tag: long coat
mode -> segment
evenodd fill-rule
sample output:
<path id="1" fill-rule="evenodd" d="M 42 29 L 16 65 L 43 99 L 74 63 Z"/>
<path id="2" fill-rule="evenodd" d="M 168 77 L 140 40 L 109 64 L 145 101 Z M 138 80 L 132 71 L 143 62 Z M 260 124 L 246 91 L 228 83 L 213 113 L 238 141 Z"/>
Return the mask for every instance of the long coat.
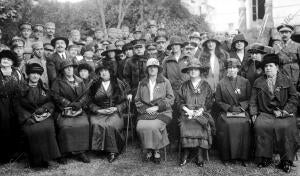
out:
<path id="1" fill-rule="evenodd" d="M 78 77 L 74 76 L 75 82 L 74 89 L 66 79 L 62 77 L 58 77 L 55 81 L 52 86 L 52 90 L 54 94 L 53 98 L 56 104 L 58 113 L 59 113 L 57 120 L 58 132 L 58 136 L 57 136 L 60 149 L 62 153 L 81 151 L 89 150 L 89 133 L 90 127 L 88 117 L 84 111 L 81 115 L 72 118 L 68 118 L 60 115 L 64 108 L 68 107 L 71 102 L 75 102 L 80 103 L 82 108 L 85 105 L 84 98 L 77 100 L 80 95 L 81 97 L 85 90 L 85 85 L 83 81 Z"/>
<path id="2" fill-rule="evenodd" d="M 54 105 L 50 94 L 48 89 L 44 87 L 42 81 L 40 80 L 37 87 L 29 87 L 28 84 L 23 84 L 21 95 L 17 108 L 19 122 L 21 125 L 27 141 L 28 145 L 31 162 L 35 164 L 39 164 L 43 161 L 48 161 L 57 158 L 61 156 L 57 142 L 53 116 L 55 106 Z M 44 120 L 40 122 L 30 125 L 25 124 L 27 120 L 32 119 L 32 114 L 39 108 L 43 108 L 49 112 L 51 116 Z"/>
<path id="3" fill-rule="evenodd" d="M 173 105 L 174 101 L 174 96 L 172 88 L 170 83 L 169 80 L 162 76 L 163 75 L 158 75 L 156 81 L 156 82 L 153 93 L 153 99 L 154 100 L 150 101 L 149 78 L 144 78 L 139 84 L 137 93 L 135 99 L 135 103 L 137 108 L 138 114 L 138 120 L 146 120 L 159 119 L 163 121 L 163 122 L 167 124 L 171 121 L 172 117 L 172 110 L 171 106 Z M 158 114 L 156 115 L 151 115 L 147 114 L 146 109 L 153 106 L 157 106 L 159 107 Z"/>
<path id="4" fill-rule="evenodd" d="M 217 87 L 216 94 L 216 101 L 222 110 L 216 122 L 217 132 L 217 141 L 218 145 L 219 153 L 224 161 L 232 159 L 241 159 L 246 160 L 249 158 L 251 133 L 250 130 L 250 120 L 247 111 L 249 107 L 249 101 L 251 93 L 251 86 L 249 81 L 243 77 L 239 76 L 235 79 L 231 79 L 226 76 L 222 79 Z M 242 108 L 246 114 L 246 117 L 242 118 L 227 117 L 227 112 L 231 112 L 230 108 L 235 106 Z"/>
<path id="5" fill-rule="evenodd" d="M 180 124 L 180 130 L 181 142 L 183 147 L 199 147 L 209 149 L 212 143 L 212 134 L 215 130 L 215 126 L 214 121 L 211 116 L 210 112 L 212 105 L 212 100 L 213 94 L 211 89 L 209 85 L 205 80 L 201 80 L 196 89 L 193 85 L 190 79 L 189 81 L 184 82 L 181 88 L 180 97 L 180 109 L 181 113 Z M 204 110 L 203 115 L 189 120 L 182 109 L 184 106 L 191 110 L 198 110 L 202 107 Z"/>
<path id="6" fill-rule="evenodd" d="M 296 110 L 297 100 L 297 93 L 295 88 L 291 80 L 285 75 L 278 72 L 277 75 L 274 92 L 273 94 L 269 91 L 266 80 L 266 76 L 264 75 L 258 78 L 255 82 L 253 86 L 250 102 L 250 115 L 258 115 L 254 125 L 255 137 L 255 145 L 256 149 L 255 156 L 258 157 L 264 157 L 271 158 L 274 151 L 280 153 L 281 159 L 286 160 L 293 161 L 297 147 L 298 136 L 297 132 L 296 121 L 295 117 L 279 118 L 275 118 L 273 111 L 276 110 L 284 110 L 291 114 L 295 114 Z"/>
<path id="7" fill-rule="evenodd" d="M 89 109 L 92 113 L 90 118 L 91 122 L 91 126 L 92 136 L 91 146 L 92 150 L 104 150 L 108 152 L 116 153 L 120 153 L 124 146 L 124 138 L 122 134 L 122 130 L 124 126 L 124 121 L 122 115 L 126 107 L 126 103 L 125 84 L 121 81 L 117 79 L 111 81 L 107 91 L 104 88 L 101 80 L 94 83 L 91 87 L 90 96 L 89 94 L 90 100 Z M 109 115 L 99 114 L 97 111 L 101 109 L 106 109 L 112 107 L 117 107 L 117 112 Z"/>

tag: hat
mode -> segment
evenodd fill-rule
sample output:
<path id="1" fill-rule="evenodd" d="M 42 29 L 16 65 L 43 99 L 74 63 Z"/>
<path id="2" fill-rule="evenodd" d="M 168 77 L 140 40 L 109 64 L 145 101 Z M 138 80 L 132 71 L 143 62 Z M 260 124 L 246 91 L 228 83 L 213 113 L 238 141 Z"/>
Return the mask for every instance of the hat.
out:
<path id="1" fill-rule="evenodd" d="M 256 43 L 252 44 L 252 45 L 248 51 L 248 53 L 252 53 L 251 54 L 255 53 L 266 54 L 264 45 L 263 45 L 259 43 Z"/>
<path id="2" fill-rule="evenodd" d="M 32 64 L 27 64 L 26 67 L 26 74 L 28 75 L 32 73 L 36 73 L 40 75 L 42 75 L 44 71 L 43 67 L 39 64 L 37 63 L 30 63 Z"/>
<path id="3" fill-rule="evenodd" d="M 20 37 L 16 36 L 12 38 L 11 45 L 25 46 L 25 41 Z"/>
<path id="4" fill-rule="evenodd" d="M 34 50 L 38 48 L 44 48 L 43 43 L 44 42 L 38 41 L 36 43 L 35 41 L 32 45 L 32 49 Z"/>
<path id="5" fill-rule="evenodd" d="M 137 33 L 137 32 L 141 33 L 142 32 L 142 28 L 140 26 L 136 26 L 134 31 L 133 32 L 133 33 Z"/>
<path id="6" fill-rule="evenodd" d="M 137 39 L 135 40 L 134 40 L 131 42 L 133 46 L 134 47 L 138 46 L 145 45 L 146 41 L 145 39 Z"/>
<path id="7" fill-rule="evenodd" d="M 189 69 L 190 70 L 192 68 L 197 68 L 201 71 L 199 72 L 203 72 L 210 68 L 208 65 L 204 65 L 200 63 L 199 59 L 192 57 L 186 56 L 189 57 L 187 66 L 180 71 L 183 73 L 187 73 Z"/>
<path id="8" fill-rule="evenodd" d="M 207 37 L 209 38 L 207 40 L 203 42 L 202 46 L 205 47 L 206 47 L 208 42 L 211 41 L 215 42 L 217 45 L 221 45 L 221 43 L 214 37 L 216 36 L 211 35 Z"/>
<path id="9" fill-rule="evenodd" d="M 172 36 L 170 39 L 170 43 L 167 47 L 168 50 L 171 50 L 172 46 L 175 45 L 180 45 L 182 47 L 183 46 L 181 38 L 178 36 Z"/>
<path id="10" fill-rule="evenodd" d="M 146 44 L 146 49 L 149 50 L 156 50 L 157 44 L 155 42 L 151 42 L 151 41 Z"/>
<path id="11" fill-rule="evenodd" d="M 114 42 L 115 46 L 118 46 L 116 45 L 118 42 L 122 42 L 124 46 L 125 42 L 126 41 L 119 39 Z"/>
<path id="12" fill-rule="evenodd" d="M 63 37 L 55 37 L 55 38 L 51 40 L 51 44 L 54 48 L 55 47 L 56 41 L 61 40 L 63 40 L 65 42 L 66 46 L 67 49 L 69 42 L 69 40 L 67 38 Z"/>
<path id="13" fill-rule="evenodd" d="M 150 20 L 148 24 L 148 27 L 153 26 L 157 26 L 157 24 L 155 20 Z"/>
<path id="14" fill-rule="evenodd" d="M 235 67 L 239 68 L 241 65 L 240 61 L 238 59 L 234 58 L 230 58 L 228 59 L 227 59 L 225 64 L 225 68 L 230 68 Z"/>
<path id="15" fill-rule="evenodd" d="M 58 70 L 63 71 L 63 69 L 69 66 L 77 67 L 75 66 L 77 66 L 72 60 L 68 59 L 67 60 L 63 60 L 60 65 L 60 69 Z"/>
<path id="16" fill-rule="evenodd" d="M 243 34 L 238 34 L 235 36 L 234 37 L 232 41 L 231 48 L 234 49 L 235 48 L 235 44 L 240 41 L 244 42 L 245 43 L 245 47 L 249 46 L 248 45 L 248 43 L 245 38 Z"/>
<path id="17" fill-rule="evenodd" d="M 80 53 L 82 55 L 84 55 L 84 53 L 89 51 L 94 52 L 94 50 L 92 46 L 91 45 L 87 45 L 89 46 L 82 47 Z"/>
<path id="18" fill-rule="evenodd" d="M 88 70 L 90 74 L 93 70 L 93 68 L 87 63 L 80 63 L 78 66 L 77 71 L 78 69 L 78 73 L 79 72 L 84 69 Z"/>
<path id="19" fill-rule="evenodd" d="M 95 47 L 95 52 L 99 50 L 105 50 L 105 49 L 102 44 L 95 44 L 94 49 Z"/>
<path id="20" fill-rule="evenodd" d="M 194 42 L 186 41 L 188 42 L 185 42 L 183 43 L 183 47 L 188 48 L 196 48 L 197 46 L 198 45 Z"/>
<path id="21" fill-rule="evenodd" d="M 45 43 L 43 44 L 44 50 L 53 51 L 54 51 L 54 47 L 49 43 Z"/>
<path id="22" fill-rule="evenodd" d="M 159 60 L 155 58 L 149 58 L 146 63 L 146 69 L 147 71 L 150 66 L 154 66 L 158 67 L 158 73 L 161 73 L 163 69 L 160 65 L 159 62 Z"/>
<path id="23" fill-rule="evenodd" d="M 84 41 L 80 41 L 76 42 L 78 41 L 73 41 L 73 44 L 79 46 L 85 46 L 85 42 Z"/>
<path id="24" fill-rule="evenodd" d="M 42 31 L 43 33 L 44 29 L 44 26 L 41 24 L 36 24 L 33 26 L 33 30 L 36 31 Z"/>
<path id="25" fill-rule="evenodd" d="M 124 52 L 128 50 L 133 50 L 133 48 L 132 43 L 125 43 L 127 44 L 123 45 L 122 50 Z"/>
<path id="26" fill-rule="evenodd" d="M 165 35 L 159 35 L 154 38 L 154 42 L 167 41 L 168 39 L 169 38 Z"/>
<path id="27" fill-rule="evenodd" d="M 51 22 L 47 22 L 45 25 L 46 28 L 55 28 L 55 23 Z"/>
<path id="28" fill-rule="evenodd" d="M 277 65 L 279 65 L 279 58 L 277 54 L 266 54 L 263 58 L 261 64 L 262 68 L 264 68 L 266 64 L 273 63 Z"/>
<path id="29" fill-rule="evenodd" d="M 116 48 L 117 47 L 113 44 L 109 44 L 111 45 L 108 45 L 106 50 L 100 54 L 103 56 L 105 56 L 109 53 L 107 52 L 115 52 L 116 54 L 116 55 L 121 53 L 122 51 Z"/>
<path id="30" fill-rule="evenodd" d="M 2 50 L 0 53 L 0 60 L 3 58 L 8 58 L 12 60 L 13 61 L 13 65 L 14 67 L 18 67 L 19 65 L 19 63 L 17 55 L 15 52 L 8 50 Z"/>
<path id="31" fill-rule="evenodd" d="M 194 38 L 199 38 L 201 41 L 201 37 L 199 32 L 193 32 L 189 37 L 189 39 Z"/>
<path id="32" fill-rule="evenodd" d="M 285 31 L 287 31 L 292 32 L 294 29 L 294 27 L 290 25 L 286 24 L 283 24 L 279 26 L 278 25 L 277 30 L 278 32 Z"/>
<path id="33" fill-rule="evenodd" d="M 108 45 L 113 44 L 108 40 L 103 40 L 102 39 L 101 44 L 106 45 Z"/>
<path id="34" fill-rule="evenodd" d="M 32 30 L 32 26 L 31 23 L 25 22 L 23 24 L 22 22 L 19 26 L 20 31 L 21 30 L 26 29 Z"/>
<path id="35" fill-rule="evenodd" d="M 97 75 L 101 70 L 106 69 L 110 71 L 110 73 L 112 73 L 111 77 L 114 73 L 113 64 L 112 66 L 111 62 L 105 62 L 105 61 L 101 63 L 96 67 L 95 72 Z"/>

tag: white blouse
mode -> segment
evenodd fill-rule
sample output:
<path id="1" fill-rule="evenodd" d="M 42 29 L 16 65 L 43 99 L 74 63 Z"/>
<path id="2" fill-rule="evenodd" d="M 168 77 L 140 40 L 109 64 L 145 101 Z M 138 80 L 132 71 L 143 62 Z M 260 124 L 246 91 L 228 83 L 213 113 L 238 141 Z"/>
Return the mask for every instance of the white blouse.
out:
<path id="1" fill-rule="evenodd" d="M 149 87 L 150 97 L 150 101 L 154 100 L 153 99 L 153 95 L 156 82 L 157 81 L 152 82 L 149 78 Z"/>

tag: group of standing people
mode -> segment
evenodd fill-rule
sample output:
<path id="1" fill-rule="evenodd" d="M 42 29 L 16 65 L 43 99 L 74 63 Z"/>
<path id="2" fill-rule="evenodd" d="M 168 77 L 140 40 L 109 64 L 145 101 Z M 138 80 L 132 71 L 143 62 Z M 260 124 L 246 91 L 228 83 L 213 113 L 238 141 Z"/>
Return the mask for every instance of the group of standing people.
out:
<path id="1" fill-rule="evenodd" d="M 62 37 L 55 37 L 55 24 L 34 25 L 34 38 L 30 38 L 33 26 L 29 23 L 20 24 L 20 36 L 12 39 L 10 50 L 1 50 L 0 55 L 0 136 L 6 144 L 1 145 L 0 156 L 1 162 L 7 162 L 16 150 L 17 143 L 22 141 L 32 166 L 44 167 L 53 164 L 53 160 L 65 164 L 67 156 L 76 156 L 81 162 L 90 163 L 87 151 L 105 151 L 109 162 L 115 161 L 125 146 L 123 131 L 124 125 L 124 115 L 130 106 L 137 134 L 144 152 L 144 161 L 161 162 L 160 150 L 177 140 L 183 152 L 179 162 L 180 167 L 186 165 L 192 152 L 197 152 L 196 165 L 202 168 L 204 164 L 204 155 L 215 143 L 220 157 L 225 165 L 233 161 L 239 161 L 245 166 L 250 159 L 255 158 L 259 167 L 266 167 L 271 164 L 273 154 L 280 154 L 279 168 L 286 172 L 290 172 L 298 148 L 299 136 L 296 124 L 297 106 L 299 99 L 298 94 L 300 50 L 300 44 L 294 42 L 290 39 L 294 28 L 289 25 L 282 25 L 277 28 L 282 37 L 282 42 L 273 42 L 274 46 L 267 47 L 259 43 L 252 44 L 248 49 L 248 43 L 243 34 L 238 34 L 233 37 L 230 50 L 224 47 L 229 45 L 220 41 L 211 34 L 193 32 L 184 43 L 179 36 L 168 37 L 165 29 L 155 29 L 156 25 L 152 20 L 145 40 L 140 29 L 135 29 L 132 41 L 127 37 L 113 41 L 103 38 L 102 30 L 95 30 L 95 40 L 91 37 L 83 41 L 78 30 L 72 30 L 70 38 Z"/>

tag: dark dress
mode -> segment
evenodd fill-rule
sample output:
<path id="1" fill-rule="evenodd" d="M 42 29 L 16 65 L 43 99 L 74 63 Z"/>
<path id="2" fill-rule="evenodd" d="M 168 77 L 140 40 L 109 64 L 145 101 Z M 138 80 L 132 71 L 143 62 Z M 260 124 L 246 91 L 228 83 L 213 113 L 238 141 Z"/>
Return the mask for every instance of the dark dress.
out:
<path id="1" fill-rule="evenodd" d="M 193 87 L 192 83 L 189 79 L 188 81 L 184 82 L 181 88 L 180 99 L 180 108 L 182 111 L 182 107 L 185 106 L 190 109 L 197 110 L 203 108 L 204 110 L 203 115 L 189 120 L 183 111 L 180 120 L 180 131 L 181 143 L 182 147 L 186 148 L 195 147 L 200 147 L 205 149 L 209 149 L 212 144 L 212 135 L 215 131 L 215 125 L 213 120 L 210 114 L 210 109 L 212 105 L 212 91 L 209 85 L 205 80 L 201 80 L 199 84 L 196 89 Z"/>
<path id="2" fill-rule="evenodd" d="M 17 116 L 16 112 L 14 109 L 15 105 L 16 106 L 19 89 L 19 84 L 21 80 L 21 75 L 17 70 L 13 69 L 11 76 L 4 76 L 1 70 L 0 71 L 0 138 L 2 142 L 0 146 L 0 162 L 6 162 L 11 158 L 9 158 L 16 148 L 17 133 L 18 129 Z"/>
<path id="3" fill-rule="evenodd" d="M 283 118 L 275 118 L 273 111 L 278 109 L 287 111 L 290 114 L 295 114 L 297 102 L 297 93 L 295 88 L 291 80 L 286 76 L 279 72 L 278 71 L 273 93 L 269 90 L 266 79 L 267 79 L 265 75 L 258 78 L 254 83 L 251 95 L 250 104 L 250 115 L 258 115 L 254 125 L 255 139 L 255 156 L 259 158 L 262 157 L 268 158 L 272 158 L 273 152 L 279 153 L 282 161 L 283 160 L 293 161 L 299 144 L 298 139 L 298 130 L 296 126 L 296 120 L 295 116 Z"/>
<path id="4" fill-rule="evenodd" d="M 65 117 L 61 114 L 64 108 L 68 106 L 71 102 L 75 102 L 80 103 L 82 108 L 86 104 L 82 101 L 80 101 L 84 99 L 77 100 L 79 96 L 81 96 L 85 90 L 85 86 L 82 80 L 76 76 L 74 76 L 75 80 L 75 83 L 69 83 L 66 78 L 58 77 L 54 82 L 52 86 L 52 90 L 54 94 L 54 100 L 58 108 L 57 107 L 59 114 L 56 122 L 57 124 L 57 128 L 58 132 L 57 136 L 60 149 L 61 153 L 85 151 L 89 149 L 89 133 L 90 127 L 87 114 L 84 111 L 76 117 L 68 118 L 70 117 Z"/>
<path id="5" fill-rule="evenodd" d="M 25 135 L 28 146 L 30 159 L 33 164 L 38 164 L 44 161 L 49 161 L 56 158 L 60 157 L 60 153 L 56 138 L 56 135 L 53 116 L 54 106 L 49 91 L 42 84 L 40 81 L 37 87 L 31 87 L 27 84 L 23 84 L 21 95 L 17 108 L 18 114 L 19 122 Z M 27 120 L 32 118 L 32 114 L 39 108 L 47 109 L 47 111 L 53 115 L 44 120 L 31 125 L 27 125 L 26 122 Z"/>
<path id="6" fill-rule="evenodd" d="M 122 115 L 123 110 L 126 108 L 125 84 L 119 80 L 111 81 L 109 86 L 107 90 L 105 90 L 102 84 L 101 79 L 92 85 L 90 97 L 91 103 L 89 104 L 89 108 L 92 114 L 90 118 L 91 122 L 92 139 L 91 144 L 92 142 L 91 149 L 97 151 L 102 150 L 113 153 L 120 153 L 124 146 L 124 137 L 122 133 L 122 130 L 124 126 L 124 121 Z M 114 113 L 109 115 L 99 114 L 98 115 L 97 110 L 109 108 L 111 107 L 116 107 L 118 110 Z"/>
<path id="7" fill-rule="evenodd" d="M 227 116 L 227 112 L 233 112 L 232 107 L 236 107 L 243 108 L 244 112 L 248 110 L 251 91 L 251 86 L 248 80 L 240 76 L 236 76 L 238 77 L 234 79 L 226 77 L 222 79 L 217 87 L 216 94 L 216 101 L 222 110 L 219 116 L 216 121 L 218 150 L 222 160 L 225 161 L 233 159 L 239 159 L 246 160 L 249 158 L 251 133 L 250 130 L 250 119 L 248 113 L 245 113 L 246 117 L 239 117 Z"/>

